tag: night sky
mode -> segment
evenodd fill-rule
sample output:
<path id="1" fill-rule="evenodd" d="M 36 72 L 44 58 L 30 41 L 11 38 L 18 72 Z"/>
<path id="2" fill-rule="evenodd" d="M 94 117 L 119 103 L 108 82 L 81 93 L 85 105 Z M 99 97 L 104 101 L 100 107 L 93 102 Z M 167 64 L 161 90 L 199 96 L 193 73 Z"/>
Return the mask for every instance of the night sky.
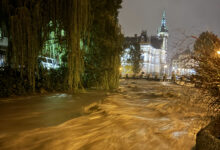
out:
<path id="1" fill-rule="evenodd" d="M 165 10 L 167 15 L 167 19 L 168 29 L 170 34 L 169 43 L 169 50 L 173 49 L 176 42 L 182 39 L 187 35 L 197 35 L 204 31 L 211 31 L 220 36 L 220 0 L 124 0 L 123 7 L 120 12 L 119 19 L 123 32 L 127 36 L 132 36 L 136 33 L 139 34 L 143 30 L 147 30 L 148 35 L 155 35 L 160 24 L 161 19 L 163 11 Z"/>

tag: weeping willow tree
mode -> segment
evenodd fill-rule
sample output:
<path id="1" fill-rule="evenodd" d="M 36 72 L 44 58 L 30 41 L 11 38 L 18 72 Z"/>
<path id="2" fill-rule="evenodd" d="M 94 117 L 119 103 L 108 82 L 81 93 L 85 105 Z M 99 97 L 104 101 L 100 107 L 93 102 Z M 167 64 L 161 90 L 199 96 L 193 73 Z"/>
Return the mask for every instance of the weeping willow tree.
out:
<path id="1" fill-rule="evenodd" d="M 60 14 L 61 14 L 60 19 L 63 25 L 63 27 L 66 32 L 66 39 L 67 45 L 66 43 L 67 48 L 68 58 L 68 72 L 69 70 L 68 77 L 68 81 L 69 89 L 70 91 L 75 90 L 76 90 L 80 87 L 82 87 L 81 84 L 81 76 L 84 70 L 82 51 L 80 48 L 80 41 L 81 39 L 85 34 L 87 30 L 86 30 L 89 24 L 89 4 L 90 4 L 88 0 L 70 0 L 72 1 L 67 0 L 63 1 L 64 0 L 57 0 L 57 3 L 58 2 L 56 7 L 58 7 L 55 11 L 55 13 L 57 9 Z M 62 10 L 66 10 L 65 13 L 62 13 Z M 60 5 L 63 8 L 59 9 Z"/>
<path id="2" fill-rule="evenodd" d="M 120 72 L 119 74 L 120 62 L 120 56 L 122 52 L 123 35 L 121 34 L 121 30 L 118 21 L 117 16 L 118 18 L 118 9 L 122 7 L 121 6 L 122 1 L 121 0 L 117 0 L 109 1 L 111 0 L 106 0 L 104 6 L 106 9 L 104 14 L 105 14 L 104 18 L 103 19 L 101 15 L 100 17 L 104 20 L 104 23 L 99 25 L 101 25 L 101 34 L 103 35 L 101 40 L 97 39 L 100 40 L 97 45 L 100 49 L 99 52 L 102 57 L 100 60 L 102 71 L 101 70 L 101 75 L 99 78 L 99 86 L 104 89 L 113 89 L 118 87 L 119 83 L 119 78 Z"/>
<path id="3" fill-rule="evenodd" d="M 86 62 L 86 70 L 85 75 L 87 76 L 86 79 L 90 80 L 85 82 L 88 83 L 92 81 L 91 85 L 93 86 L 95 85 L 99 88 L 106 89 L 110 89 L 117 88 L 119 83 L 119 79 L 120 57 L 122 49 L 122 42 L 123 38 L 120 27 L 118 23 L 118 10 L 121 6 L 122 0 L 102 0 L 104 1 L 92 0 L 91 3 L 91 13 L 93 18 L 91 27 L 90 32 L 90 43 L 88 51 L 86 53 L 85 64 Z"/>
<path id="4" fill-rule="evenodd" d="M 5 8 L 9 7 L 8 11 L 9 19 L 9 37 L 11 49 L 8 50 L 9 60 L 11 67 L 18 69 L 22 78 L 26 77 L 29 83 L 29 86 L 32 87 L 32 90 L 35 91 L 35 73 L 37 70 L 36 66 L 37 66 L 36 60 L 42 45 L 41 36 L 39 33 L 41 33 L 41 23 L 40 8 L 40 4 L 32 5 L 26 2 L 21 3 L 21 1 L 17 1 L 17 3 L 13 3 L 13 5 L 11 5 L 10 1 L 6 2 L 5 0 Z"/>
<path id="5" fill-rule="evenodd" d="M 0 23 L 6 23 L 9 42 L 8 53 L 8 63 L 11 68 L 20 74 L 21 79 L 28 82 L 29 89 L 35 91 L 39 75 L 38 57 L 45 54 L 51 54 L 50 49 L 44 53 L 45 45 L 50 45 L 51 34 L 52 32 L 55 39 L 52 44 L 56 43 L 59 53 L 65 54 L 66 58 L 66 66 L 68 71 L 67 75 L 63 75 L 64 81 L 70 92 L 74 92 L 83 87 L 87 84 L 92 81 L 91 86 L 95 85 L 100 88 L 105 89 L 112 89 L 117 87 L 119 83 L 119 78 L 120 56 L 122 49 L 123 38 L 120 27 L 118 23 L 118 10 L 121 6 L 122 0 L 105 0 L 101 1 L 97 0 L 1 0 L 1 16 Z"/>
<path id="6" fill-rule="evenodd" d="M 61 39 L 64 40 L 66 48 L 68 59 L 68 76 L 67 80 L 70 91 L 77 90 L 81 85 L 81 76 L 83 72 L 84 68 L 82 52 L 80 48 L 80 39 L 85 35 L 89 22 L 90 0 L 16 0 L 18 1 L 10 0 L 1 0 L 2 11 L 5 19 L 0 19 L 8 24 L 8 35 L 9 39 L 8 62 L 10 66 L 19 70 L 21 77 L 23 78 L 27 77 L 29 84 L 33 91 L 35 91 L 35 84 L 36 72 L 38 71 L 37 62 L 37 58 L 42 52 L 43 46 L 48 39 L 51 32 L 56 30 L 56 37 L 60 37 L 61 30 L 65 30 L 65 37 Z M 51 27 L 50 22 L 52 22 L 52 26 Z"/>

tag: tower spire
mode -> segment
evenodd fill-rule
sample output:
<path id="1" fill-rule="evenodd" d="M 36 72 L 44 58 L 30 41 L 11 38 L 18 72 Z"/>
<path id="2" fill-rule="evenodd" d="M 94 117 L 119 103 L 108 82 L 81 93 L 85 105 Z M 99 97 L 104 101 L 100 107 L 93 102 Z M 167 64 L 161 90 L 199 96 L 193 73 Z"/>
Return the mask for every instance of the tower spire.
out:
<path id="1" fill-rule="evenodd" d="M 161 26 L 159 28 L 158 37 L 162 38 L 163 40 L 162 48 L 163 50 L 167 50 L 167 42 L 169 34 L 168 31 L 167 26 L 166 13 L 164 9 L 161 22 Z"/>
<path id="2" fill-rule="evenodd" d="M 160 32 L 168 32 L 167 25 L 166 15 L 166 11 L 164 10 L 161 22 Z"/>

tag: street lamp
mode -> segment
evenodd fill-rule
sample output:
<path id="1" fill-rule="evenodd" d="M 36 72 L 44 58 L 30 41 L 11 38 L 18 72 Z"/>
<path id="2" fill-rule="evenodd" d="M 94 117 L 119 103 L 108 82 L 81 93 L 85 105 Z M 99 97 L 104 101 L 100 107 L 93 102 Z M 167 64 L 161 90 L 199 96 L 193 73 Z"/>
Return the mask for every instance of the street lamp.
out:
<path id="1" fill-rule="evenodd" d="M 164 68 L 164 75 L 166 71 L 165 71 L 167 67 L 167 65 L 165 65 Z"/>
<path id="2" fill-rule="evenodd" d="M 216 54 L 220 55 L 220 50 L 216 52 L 218 53 Z"/>

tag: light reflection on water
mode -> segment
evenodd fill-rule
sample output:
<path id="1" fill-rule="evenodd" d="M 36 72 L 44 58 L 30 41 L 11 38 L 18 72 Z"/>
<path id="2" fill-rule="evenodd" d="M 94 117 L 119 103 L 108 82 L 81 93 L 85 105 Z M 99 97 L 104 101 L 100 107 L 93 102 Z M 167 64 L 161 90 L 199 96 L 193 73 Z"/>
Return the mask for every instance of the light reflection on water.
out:
<path id="1" fill-rule="evenodd" d="M 178 150 L 191 150 L 195 143 L 195 134 L 201 127 L 202 118 L 204 110 L 201 107 L 199 112 L 196 105 L 188 104 L 184 103 L 184 96 L 182 96 L 178 93 L 186 94 L 182 88 L 177 86 L 171 85 L 167 88 L 168 84 L 163 84 L 152 82 L 134 81 L 138 83 L 133 87 L 128 87 L 129 83 L 121 85 L 124 87 L 122 92 L 111 94 L 106 98 L 103 104 L 94 103 L 84 109 L 88 115 L 82 116 L 68 121 L 56 126 L 45 128 L 41 128 L 24 132 L 17 135 L 8 135 L 0 140 L 3 149 L 12 149 L 16 148 L 27 149 L 40 149 L 67 150 L 78 149 L 85 150 L 89 149 L 94 150 Z M 137 92 L 137 89 L 147 91 L 143 93 Z M 147 93 L 148 89 L 151 89 L 151 94 Z M 10 141 L 10 145 L 6 144 Z"/>

